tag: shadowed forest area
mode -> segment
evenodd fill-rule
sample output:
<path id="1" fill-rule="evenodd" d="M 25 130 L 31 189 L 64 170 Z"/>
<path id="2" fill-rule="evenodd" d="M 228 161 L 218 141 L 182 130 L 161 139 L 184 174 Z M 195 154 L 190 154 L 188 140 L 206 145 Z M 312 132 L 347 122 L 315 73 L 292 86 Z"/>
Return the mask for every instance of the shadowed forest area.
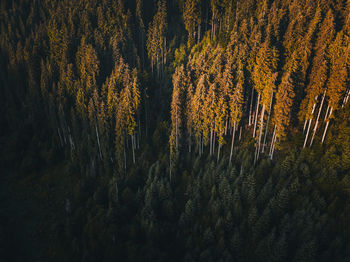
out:
<path id="1" fill-rule="evenodd" d="M 3 0 L 0 4 L 0 175 L 0 261 L 294 261 L 350 261 L 350 0 L 345 0 L 131 0 L 62 0 L 29 0 L 17 1 Z"/>

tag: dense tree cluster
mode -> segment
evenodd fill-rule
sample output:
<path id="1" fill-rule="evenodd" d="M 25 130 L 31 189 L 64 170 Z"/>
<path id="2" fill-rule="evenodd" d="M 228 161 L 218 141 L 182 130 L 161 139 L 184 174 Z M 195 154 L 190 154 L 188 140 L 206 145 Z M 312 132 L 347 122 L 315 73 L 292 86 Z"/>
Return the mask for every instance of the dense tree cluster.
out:
<path id="1" fill-rule="evenodd" d="M 255 163 L 270 144 L 268 156 L 272 159 L 275 148 L 285 141 L 288 134 L 294 134 L 293 128 L 301 126 L 298 121 L 304 123 L 305 140 L 303 147 L 312 145 L 318 129 L 323 128 L 324 132 L 318 132 L 322 144 L 324 142 L 330 119 L 334 110 L 339 110 L 348 100 L 350 34 L 348 23 L 350 15 L 349 4 L 339 2 L 333 3 L 325 1 L 318 3 L 299 1 L 288 3 L 280 1 L 263 1 L 255 5 L 256 12 L 247 19 L 247 14 L 240 14 L 239 3 L 236 3 L 237 12 L 232 12 L 231 31 L 227 35 L 227 28 L 221 26 L 222 20 L 217 18 L 232 9 L 233 1 L 211 1 L 212 17 L 212 31 L 197 45 L 192 45 L 187 49 L 188 59 L 179 63 L 177 67 L 185 67 L 190 81 L 182 90 L 184 96 L 181 107 L 177 101 L 177 113 L 182 109 L 184 118 L 188 117 L 197 121 L 193 126 L 197 140 L 199 154 L 203 154 L 203 145 L 211 144 L 209 151 L 211 155 L 217 139 L 219 145 L 217 149 L 219 158 L 221 146 L 229 139 L 228 133 L 232 133 L 231 143 L 233 148 L 235 132 L 252 132 L 252 136 L 256 138 Z M 184 1 L 191 6 L 184 14 L 185 26 L 190 12 L 191 17 L 200 16 L 200 12 L 195 15 L 192 7 L 194 1 Z M 192 136 L 191 126 L 186 133 L 179 131 L 179 126 L 171 126 L 185 136 Z M 187 95 L 193 102 L 192 108 L 187 107 Z M 186 27 L 191 39 L 193 30 Z M 176 68 L 173 80 L 178 79 Z M 173 93 L 178 92 L 174 85 Z M 217 41 L 211 41 L 216 36 Z M 218 19 L 220 25 L 217 29 Z"/>

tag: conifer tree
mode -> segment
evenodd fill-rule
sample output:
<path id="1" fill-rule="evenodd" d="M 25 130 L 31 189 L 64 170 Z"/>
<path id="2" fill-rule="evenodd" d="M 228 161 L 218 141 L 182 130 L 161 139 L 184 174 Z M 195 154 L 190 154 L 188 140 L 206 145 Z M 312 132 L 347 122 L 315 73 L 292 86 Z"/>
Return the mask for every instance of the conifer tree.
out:
<path id="1" fill-rule="evenodd" d="M 253 73 L 252 78 L 255 88 L 259 96 L 257 105 L 257 109 L 255 121 L 254 130 L 255 130 L 257 119 L 258 114 L 259 98 L 261 98 L 260 102 L 262 106 L 262 110 L 260 116 L 260 129 L 257 147 L 256 153 L 255 160 L 258 160 L 260 151 L 260 145 L 263 129 L 263 125 L 264 115 L 265 111 L 269 111 L 268 106 L 270 105 L 272 96 L 275 91 L 275 81 L 277 77 L 277 73 L 275 72 L 277 68 L 277 52 L 274 48 L 270 48 L 268 42 L 265 42 L 263 46 L 260 49 L 257 55 L 256 62 Z"/>
<path id="2" fill-rule="evenodd" d="M 330 119 L 332 116 L 332 112 L 338 109 L 342 96 L 344 96 L 347 87 L 346 86 L 348 79 L 348 69 L 350 50 L 350 40 L 349 36 L 344 35 L 343 30 L 337 34 L 337 36 L 334 41 L 330 44 L 328 52 L 328 56 L 330 61 L 330 71 L 329 78 L 327 83 L 329 100 L 328 103 L 328 108 L 326 112 L 325 119 L 327 120 L 321 142 L 323 143 L 328 127 Z"/>
<path id="3" fill-rule="evenodd" d="M 155 63 L 157 67 L 157 75 L 159 80 L 161 71 L 166 59 L 166 41 L 167 19 L 166 0 L 158 0 L 158 6 L 157 11 L 153 19 L 149 25 L 147 36 L 147 49 L 148 55 L 151 61 L 152 73 Z"/>
<path id="4" fill-rule="evenodd" d="M 229 103 L 230 115 L 231 123 L 233 123 L 232 137 L 231 146 L 230 158 L 229 163 L 231 163 L 233 151 L 234 141 L 235 136 L 236 128 L 239 124 L 242 116 L 243 92 L 244 84 L 244 75 L 243 66 L 241 62 L 239 62 L 238 66 L 237 79 L 237 83 L 235 88 L 232 93 L 231 91 L 229 97 Z"/>
<path id="5" fill-rule="evenodd" d="M 197 35 L 197 39 L 198 43 L 200 40 L 201 22 L 201 1 L 199 0 L 186 0 L 184 4 L 183 13 L 183 18 L 186 30 L 187 30 L 188 34 L 188 38 L 189 42 L 192 42 L 196 40 L 196 33 Z"/>

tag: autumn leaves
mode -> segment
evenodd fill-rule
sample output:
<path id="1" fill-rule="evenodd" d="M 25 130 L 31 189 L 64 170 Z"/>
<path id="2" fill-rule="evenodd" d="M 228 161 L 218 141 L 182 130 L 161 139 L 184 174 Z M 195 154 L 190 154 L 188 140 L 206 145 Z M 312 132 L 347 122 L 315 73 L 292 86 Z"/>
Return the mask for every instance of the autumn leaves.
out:
<path id="1" fill-rule="evenodd" d="M 307 13 L 296 5 L 276 7 L 273 3 L 270 13 L 262 14 L 261 20 L 248 22 L 245 18 L 238 17 L 231 33 L 230 41 L 227 45 L 215 40 L 211 40 L 208 33 L 199 44 L 193 46 L 189 53 L 188 61 L 179 63 L 173 76 L 173 95 L 171 108 L 172 128 L 170 139 L 171 158 L 175 159 L 180 150 L 180 141 L 187 141 L 190 151 L 195 141 L 198 154 L 203 154 L 204 146 L 209 146 L 209 155 L 216 153 L 219 161 L 223 145 L 231 138 L 229 164 L 232 160 L 236 131 L 241 135 L 242 128 L 250 131 L 255 139 L 255 149 L 254 162 L 258 161 L 261 153 L 267 154 L 272 160 L 275 148 L 290 134 L 291 126 L 297 123 L 297 114 L 305 134 L 304 147 L 311 146 L 314 142 L 318 130 L 322 127 L 323 131 L 319 138 L 320 142 L 324 142 L 330 120 L 334 115 L 334 111 L 345 105 L 349 97 L 349 68 L 350 36 L 348 23 L 337 31 L 332 10 L 324 10 L 318 5 L 311 6 Z M 286 9 L 290 11 L 289 24 L 281 33 L 279 26 L 287 16 Z M 350 13 L 347 8 L 345 21 L 350 21 Z M 302 13 L 308 16 L 308 20 L 302 17 Z M 263 9 L 269 8 L 267 4 Z"/>

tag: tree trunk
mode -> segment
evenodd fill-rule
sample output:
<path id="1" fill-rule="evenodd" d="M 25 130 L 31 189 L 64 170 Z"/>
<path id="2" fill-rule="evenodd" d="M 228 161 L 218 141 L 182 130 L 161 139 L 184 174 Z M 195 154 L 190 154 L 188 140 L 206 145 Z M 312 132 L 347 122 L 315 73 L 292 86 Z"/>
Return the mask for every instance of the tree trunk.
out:
<path id="1" fill-rule="evenodd" d="M 135 148 L 134 135 L 131 135 L 132 146 L 133 160 L 134 165 L 135 163 L 135 149 L 134 151 Z"/>
<path id="2" fill-rule="evenodd" d="M 267 122 L 265 133 L 263 144 L 262 151 L 260 152 L 264 153 L 264 151 L 266 140 L 267 135 L 268 131 L 270 117 L 271 113 L 273 98 L 273 91 L 272 93 L 271 100 L 269 110 Z"/>
<path id="3" fill-rule="evenodd" d="M 328 113 L 329 113 L 330 105 L 328 104 L 326 112 L 324 117 L 324 121 L 326 121 Z"/>
<path id="4" fill-rule="evenodd" d="M 221 145 L 219 142 L 218 149 L 217 162 L 218 163 L 219 162 L 220 154 Z"/>
<path id="5" fill-rule="evenodd" d="M 307 141 L 308 137 L 311 124 L 312 120 L 312 118 L 311 118 L 307 121 L 309 121 L 309 123 L 307 131 L 304 142 L 303 148 L 305 148 Z"/>
<path id="6" fill-rule="evenodd" d="M 276 141 L 274 141 L 271 154 L 271 160 L 273 160 L 273 156 L 275 147 L 275 142 Z M 275 136 L 275 140 L 276 140 L 276 134 Z"/>
<path id="7" fill-rule="evenodd" d="M 201 27 L 199 22 L 198 27 L 198 44 L 200 41 Z"/>
<path id="8" fill-rule="evenodd" d="M 259 133 L 258 145 L 257 160 L 259 159 L 260 150 L 261 140 L 263 129 L 263 121 L 265 109 L 265 104 L 263 104 L 262 113 L 261 112 L 260 127 L 260 133 L 259 131 L 260 135 Z"/>
<path id="9" fill-rule="evenodd" d="M 216 133 L 214 130 L 214 137 L 213 142 L 213 146 L 212 151 L 214 155 L 215 149 L 216 137 Z"/>
<path id="10" fill-rule="evenodd" d="M 274 142 L 274 141 L 276 134 L 276 126 L 275 124 L 273 134 L 270 146 L 269 155 L 270 157 L 271 155 L 272 150 Z"/>
<path id="11" fill-rule="evenodd" d="M 256 110 L 254 120 L 254 126 L 253 137 L 255 137 L 256 133 L 256 127 L 258 115 L 259 105 L 260 99 L 260 95 L 259 93 L 256 107 Z"/>
<path id="12" fill-rule="evenodd" d="M 210 137 L 210 155 L 212 155 L 212 147 L 213 133 L 213 128 L 211 128 Z"/>
<path id="13" fill-rule="evenodd" d="M 99 152 L 101 160 L 102 160 L 102 153 L 100 145 L 99 135 L 96 123 L 95 124 L 95 128 L 97 140 L 99 149 Z"/>
<path id="14" fill-rule="evenodd" d="M 248 126 L 251 126 L 252 122 L 252 108 L 254 93 L 254 89 L 252 86 L 252 89 L 250 101 L 249 117 Z"/>
<path id="15" fill-rule="evenodd" d="M 124 152 L 124 164 L 125 174 L 126 172 L 126 154 L 125 145 L 123 146 Z"/>
<path id="16" fill-rule="evenodd" d="M 204 145 L 203 136 L 202 138 L 201 141 L 202 139 L 201 144 L 201 154 L 203 154 L 204 149 Z"/>
<path id="17" fill-rule="evenodd" d="M 347 90 L 346 90 L 342 105 L 342 108 L 346 105 L 350 91 L 349 89 Z"/>
<path id="18" fill-rule="evenodd" d="M 176 151 L 178 151 L 178 120 L 176 115 L 176 131 L 175 129 L 176 135 L 175 134 L 176 137 Z"/>
<path id="19" fill-rule="evenodd" d="M 305 130 L 307 123 L 308 120 L 305 120 L 303 130 L 303 132 L 304 134 Z"/>
<path id="20" fill-rule="evenodd" d="M 322 138 L 321 144 L 323 144 L 327 131 L 329 124 L 330 121 L 329 118 L 326 124 L 326 125 Z M 330 110 L 328 118 L 331 116 L 332 112 L 332 107 L 330 107 Z"/>
<path id="21" fill-rule="evenodd" d="M 240 128 L 239 138 L 239 142 L 241 139 L 242 129 L 242 125 Z"/>
<path id="22" fill-rule="evenodd" d="M 232 134 L 231 150 L 230 153 L 230 159 L 229 163 L 231 163 L 233 150 L 234 140 L 235 134 L 235 130 L 236 120 L 234 123 L 234 126 Z"/>
<path id="23" fill-rule="evenodd" d="M 313 132 L 312 138 L 309 146 L 311 147 L 313 142 L 314 138 L 318 125 L 319 119 L 323 106 L 325 96 L 326 92 L 326 90 L 325 90 L 322 98 L 321 103 L 317 117 Z"/>

